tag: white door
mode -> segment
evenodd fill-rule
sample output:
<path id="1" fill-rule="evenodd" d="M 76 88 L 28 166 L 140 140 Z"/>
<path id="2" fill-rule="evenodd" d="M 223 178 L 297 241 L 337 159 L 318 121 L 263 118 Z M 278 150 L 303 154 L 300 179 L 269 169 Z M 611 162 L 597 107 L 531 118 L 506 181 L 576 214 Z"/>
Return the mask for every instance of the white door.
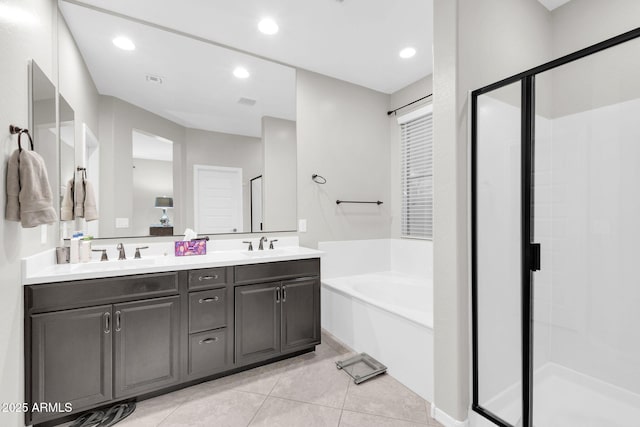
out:
<path id="1" fill-rule="evenodd" d="M 263 220 L 262 191 L 262 176 L 255 178 L 251 180 L 251 232 L 258 232 L 263 230 Z"/>
<path id="2" fill-rule="evenodd" d="M 199 165 L 194 165 L 194 193 L 195 231 L 200 234 L 215 233 L 226 233 L 243 232 L 242 204 L 242 168 L 235 168 Z"/>

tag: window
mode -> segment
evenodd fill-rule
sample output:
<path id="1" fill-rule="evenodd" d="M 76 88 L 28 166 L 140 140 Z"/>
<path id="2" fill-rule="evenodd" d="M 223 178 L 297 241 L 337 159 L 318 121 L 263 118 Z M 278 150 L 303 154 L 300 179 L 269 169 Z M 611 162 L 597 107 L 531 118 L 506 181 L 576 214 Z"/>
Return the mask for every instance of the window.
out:
<path id="1" fill-rule="evenodd" d="M 432 106 L 428 105 L 398 118 L 398 122 L 401 128 L 401 174 L 402 196 L 401 219 L 401 236 L 410 238 L 431 239 L 433 235 L 433 139 Z"/>

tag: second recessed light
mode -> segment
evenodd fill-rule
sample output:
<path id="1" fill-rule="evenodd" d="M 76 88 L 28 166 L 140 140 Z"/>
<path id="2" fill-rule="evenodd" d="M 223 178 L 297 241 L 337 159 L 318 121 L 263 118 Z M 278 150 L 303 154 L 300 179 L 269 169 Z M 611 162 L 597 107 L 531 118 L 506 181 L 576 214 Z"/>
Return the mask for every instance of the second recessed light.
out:
<path id="1" fill-rule="evenodd" d="M 241 79 L 245 79 L 249 77 L 251 75 L 250 74 L 246 68 L 242 67 L 236 67 L 233 72 L 234 76 L 237 78 Z"/>
<path id="2" fill-rule="evenodd" d="M 277 24 L 273 19 L 269 18 L 264 18 L 259 22 L 258 27 L 259 31 L 267 35 L 272 35 L 276 34 L 279 30 L 279 26 Z"/>
<path id="3" fill-rule="evenodd" d="M 131 51 L 135 50 L 135 44 L 129 38 L 122 36 L 121 36 L 114 38 L 112 41 L 115 46 L 123 50 L 127 51 Z"/>
<path id="4" fill-rule="evenodd" d="M 415 56 L 416 52 L 416 51 L 414 48 L 410 47 L 406 47 L 400 51 L 399 56 L 404 59 L 407 59 L 412 57 Z"/>

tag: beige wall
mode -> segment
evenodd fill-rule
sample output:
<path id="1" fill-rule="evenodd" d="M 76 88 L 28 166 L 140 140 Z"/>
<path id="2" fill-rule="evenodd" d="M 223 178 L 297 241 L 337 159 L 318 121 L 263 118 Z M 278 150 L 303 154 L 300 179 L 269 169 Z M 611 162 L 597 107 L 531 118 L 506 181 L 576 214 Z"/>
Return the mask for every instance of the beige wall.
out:
<path id="1" fill-rule="evenodd" d="M 174 196 L 173 186 L 174 166 L 172 161 L 152 160 L 133 158 L 133 178 L 132 193 L 133 203 L 132 232 L 134 236 L 142 236 L 150 234 L 150 225 L 154 224 L 159 225 L 162 214 L 162 210 L 155 207 L 155 198 L 159 196 Z M 174 209 L 168 209 L 167 214 L 170 219 L 170 223 L 175 226 L 174 215 Z M 181 232 L 184 230 L 174 230 L 174 232 Z"/>
<path id="2" fill-rule="evenodd" d="M 182 148 L 185 137 L 185 129 L 181 126 L 117 98 L 106 96 L 100 96 L 99 120 L 100 168 L 100 237 L 133 236 L 133 219 L 134 213 L 132 179 L 133 181 L 132 131 L 135 129 L 173 141 L 174 145 L 173 167 L 182 163 Z M 186 202 L 184 197 L 183 187 L 180 174 L 174 174 L 174 204 L 175 208 L 172 212 L 172 220 L 177 224 L 182 224 L 183 212 L 181 208 Z M 115 218 L 129 218 L 129 228 L 115 228 Z"/>
<path id="3" fill-rule="evenodd" d="M 496 81 L 549 60 L 551 55 L 551 16 L 537 0 L 520 0 L 512 1 L 488 0 L 481 2 L 458 0 L 434 0 L 434 191 L 434 308 L 435 348 L 435 405 L 454 419 L 465 420 L 470 403 L 469 292 L 468 247 L 468 195 L 467 191 L 468 109 L 468 91 Z"/>
<path id="4" fill-rule="evenodd" d="M 185 166 L 180 174 L 186 184 L 186 227 L 194 228 L 194 206 L 193 165 L 204 165 L 242 168 L 243 206 L 243 227 L 246 232 L 250 232 L 250 180 L 262 174 L 262 143 L 260 138 L 191 129 L 186 129 L 185 146 L 189 148 L 184 152 Z M 183 229 L 175 232 L 181 233 Z"/>
<path id="5" fill-rule="evenodd" d="M 5 189 L 6 167 L 7 159 L 16 146 L 14 137 L 8 134 L 9 125 L 27 126 L 29 101 L 27 67 L 29 59 L 34 59 L 43 71 L 55 84 L 57 80 L 56 61 L 55 2 L 47 0 L 5 0 L 1 5 L 23 11 L 31 18 L 27 21 L 14 20 L 6 16 L 0 16 L 0 100 L 0 123 L 2 160 L 0 164 L 0 188 Z M 46 244 L 40 244 L 40 228 L 24 229 L 17 223 L 4 220 L 6 199 L 3 195 L 0 199 L 0 209 L 2 216 L 0 223 L 0 323 L 0 396 L 0 402 L 24 402 L 23 361 L 23 291 L 20 279 L 20 258 L 53 247 L 57 242 L 57 226 L 48 227 Z M 24 424 L 24 414 L 0 412 L 0 426 L 17 427 Z"/>
<path id="6" fill-rule="evenodd" d="M 297 158 L 296 123 L 292 121 L 270 117 L 262 117 L 262 136 L 264 163 L 263 184 L 263 229 L 272 231 L 297 230 L 297 209 L 296 198 Z"/>
<path id="7" fill-rule="evenodd" d="M 401 234 L 401 207 L 402 199 L 401 176 L 401 142 L 400 127 L 397 122 L 397 117 L 412 111 L 431 102 L 431 98 L 404 108 L 388 117 L 390 141 L 390 197 L 391 219 L 391 238 L 400 238 Z M 432 87 L 433 79 L 432 75 L 429 75 L 390 95 L 390 110 L 400 107 L 432 93 Z"/>
<path id="8" fill-rule="evenodd" d="M 389 95 L 378 92 L 318 74 L 299 70 L 297 76 L 298 204 L 298 218 L 307 220 L 307 233 L 300 233 L 301 245 L 316 248 L 319 241 L 383 238 L 390 236 L 391 209 L 390 202 L 389 126 L 386 113 L 389 106 Z M 350 200 L 383 201 L 384 205 L 336 205 L 336 199 Z M 325 185 L 316 184 L 310 179 L 314 172 L 328 179 Z"/>

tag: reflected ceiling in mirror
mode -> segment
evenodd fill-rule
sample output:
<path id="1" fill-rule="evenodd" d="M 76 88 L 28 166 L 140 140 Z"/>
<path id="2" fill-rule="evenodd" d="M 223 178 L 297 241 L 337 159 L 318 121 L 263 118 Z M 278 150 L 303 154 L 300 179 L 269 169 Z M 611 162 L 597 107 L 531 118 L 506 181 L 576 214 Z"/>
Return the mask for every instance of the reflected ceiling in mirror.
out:
<path id="1" fill-rule="evenodd" d="M 188 227 L 201 234 L 296 230 L 296 202 L 295 69 L 222 47 L 214 43 L 143 24 L 137 21 L 73 3 L 61 1 L 61 12 L 98 93 L 99 127 L 93 130 L 97 136 L 100 153 L 99 183 L 93 183 L 99 194 L 99 226 L 94 234 L 103 238 L 180 234 Z M 167 211 L 168 221 L 155 206 L 155 197 L 172 196 L 175 206 Z M 251 193 L 251 180 L 261 176 L 264 182 L 259 199 Z M 60 74 L 77 72 L 72 61 L 60 60 Z M 81 117 L 83 105 L 71 105 Z M 229 170 L 233 170 L 233 185 L 227 183 Z M 86 228 L 76 220 L 76 229 Z M 260 213 L 253 206 L 261 206 Z"/>

